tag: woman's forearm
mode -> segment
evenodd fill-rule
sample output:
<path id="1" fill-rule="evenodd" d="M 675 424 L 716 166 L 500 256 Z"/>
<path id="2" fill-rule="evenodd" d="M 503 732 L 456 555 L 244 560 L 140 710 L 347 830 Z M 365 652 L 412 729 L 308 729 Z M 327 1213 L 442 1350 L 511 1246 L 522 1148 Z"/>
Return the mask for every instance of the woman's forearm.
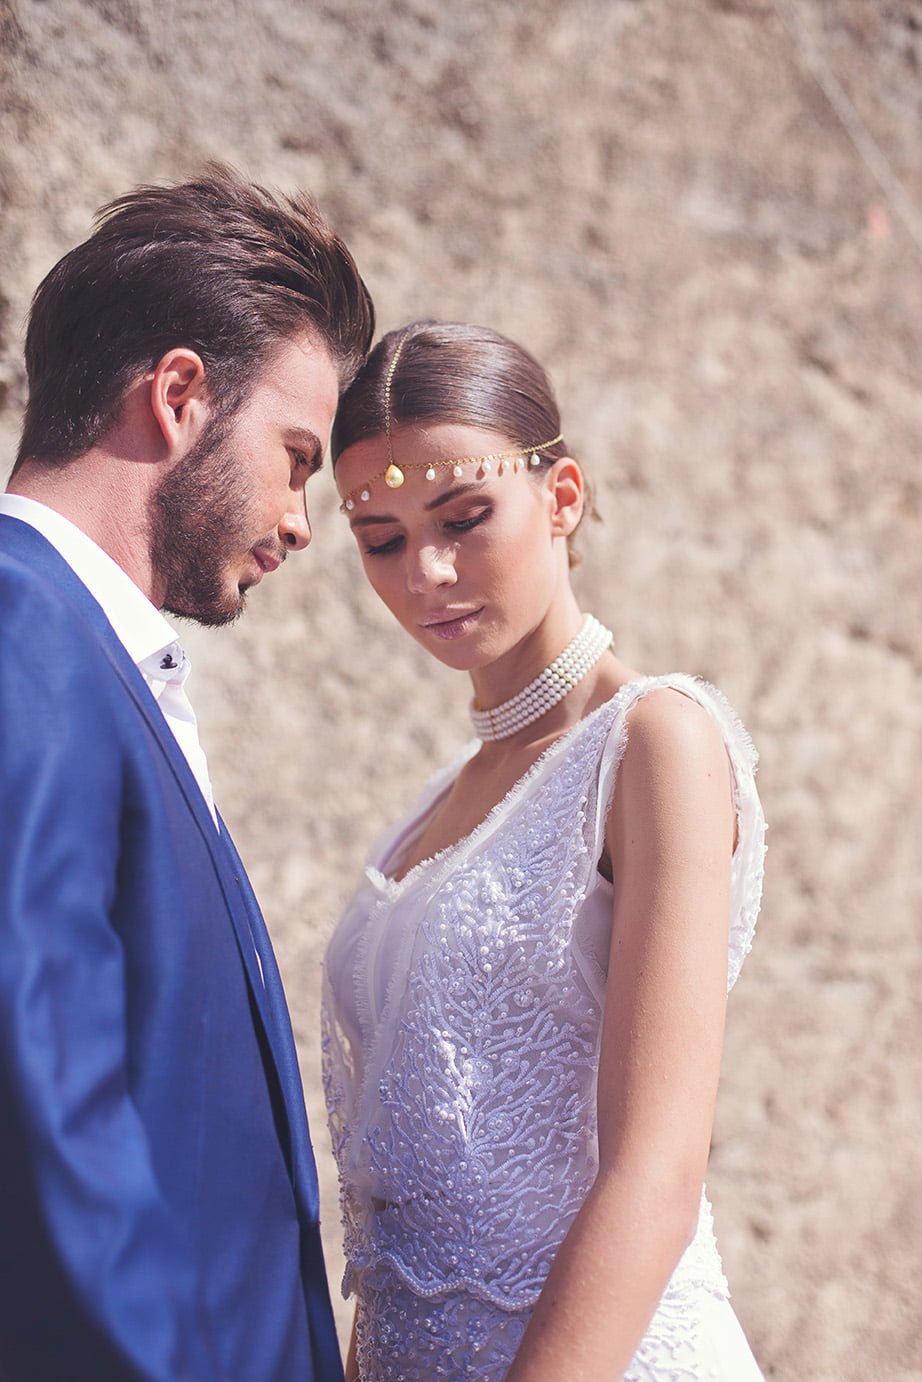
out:
<path id="1" fill-rule="evenodd" d="M 653 693 L 631 715 L 629 738 L 605 834 L 613 874 L 613 925 L 598 1080 L 599 1177 L 564 1239 L 507 1378 L 515 1382 L 618 1382 L 629 1366 L 677 1263 L 694 1232 L 707 1158 L 719 1070 L 726 999 L 726 919 L 729 905 L 733 807 L 724 742 L 700 707 L 667 691 Z"/>
<path id="2" fill-rule="evenodd" d="M 567 1234 L 546 1281 L 506 1382 L 587 1382 L 617 1382 L 626 1371 L 678 1261 L 695 1231 L 700 1193 L 679 1177 L 659 1179 L 646 1175 L 641 1179 L 613 1173 L 599 1177 Z"/>

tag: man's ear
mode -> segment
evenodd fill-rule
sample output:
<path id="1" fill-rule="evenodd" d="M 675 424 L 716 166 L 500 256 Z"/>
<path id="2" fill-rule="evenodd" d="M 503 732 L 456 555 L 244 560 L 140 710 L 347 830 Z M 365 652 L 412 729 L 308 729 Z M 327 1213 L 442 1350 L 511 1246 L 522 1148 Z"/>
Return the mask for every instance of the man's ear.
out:
<path id="1" fill-rule="evenodd" d="M 157 363 L 150 380 L 150 405 L 152 414 L 169 451 L 187 451 L 201 433 L 208 417 L 209 405 L 205 383 L 205 366 L 200 356 L 190 348 L 179 347 L 169 350 Z"/>
<path id="2" fill-rule="evenodd" d="M 585 483 L 579 463 L 571 457 L 564 457 L 555 462 L 549 473 L 549 487 L 552 499 L 551 527 L 552 535 L 568 537 L 574 532 L 582 517 L 585 500 Z"/>

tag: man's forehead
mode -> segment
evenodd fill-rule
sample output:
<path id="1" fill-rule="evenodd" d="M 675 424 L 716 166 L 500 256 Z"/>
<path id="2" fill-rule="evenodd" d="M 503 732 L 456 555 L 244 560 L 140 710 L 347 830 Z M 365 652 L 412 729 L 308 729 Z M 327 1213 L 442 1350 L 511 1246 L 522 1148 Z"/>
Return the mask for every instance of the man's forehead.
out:
<path id="1" fill-rule="evenodd" d="M 287 415 L 286 422 L 293 429 L 301 428 L 314 433 L 319 425 L 325 436 L 337 406 L 339 394 L 339 381 L 336 363 L 326 347 L 304 337 L 285 341 L 266 359 L 254 384 L 253 395 L 264 403 L 283 407 Z"/>

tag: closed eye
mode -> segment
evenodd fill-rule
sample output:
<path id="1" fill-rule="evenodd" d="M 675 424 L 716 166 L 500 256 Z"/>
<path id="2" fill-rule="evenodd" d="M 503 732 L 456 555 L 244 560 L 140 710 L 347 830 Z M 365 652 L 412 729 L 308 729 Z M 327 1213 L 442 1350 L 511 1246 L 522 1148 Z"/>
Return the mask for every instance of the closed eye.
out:
<path id="1" fill-rule="evenodd" d="M 489 505 L 469 516 L 461 519 L 446 520 L 442 526 L 447 533 L 460 534 L 470 531 L 478 526 L 492 514 L 492 506 Z M 403 546 L 404 538 L 403 534 L 397 534 L 381 543 L 364 542 L 364 551 L 367 556 L 384 556 L 396 553 Z"/>
<path id="2" fill-rule="evenodd" d="M 295 464 L 299 471 L 306 472 L 305 479 L 309 479 L 320 467 L 321 461 L 317 451 L 310 454 L 300 449 L 292 448 L 290 453 Z"/>
<path id="3" fill-rule="evenodd" d="M 492 514 L 492 508 L 488 506 L 469 517 L 462 519 L 446 521 L 445 526 L 446 530 L 456 532 L 464 532 L 472 530 L 487 519 Z"/>
<path id="4" fill-rule="evenodd" d="M 366 555 L 371 556 L 387 555 L 396 552 L 402 544 L 403 540 L 402 535 L 397 535 L 379 544 L 365 543 L 364 550 Z"/>

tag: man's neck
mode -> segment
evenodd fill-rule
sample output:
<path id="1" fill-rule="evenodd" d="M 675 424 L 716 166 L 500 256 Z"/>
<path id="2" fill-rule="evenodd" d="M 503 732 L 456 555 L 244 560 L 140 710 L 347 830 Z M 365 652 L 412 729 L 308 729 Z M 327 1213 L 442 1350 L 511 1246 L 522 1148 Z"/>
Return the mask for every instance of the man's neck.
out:
<path id="1" fill-rule="evenodd" d="M 159 607 L 161 593 L 154 578 L 149 546 L 149 509 L 152 468 L 111 455 L 101 447 L 65 463 L 51 463 L 28 459 L 16 470 L 7 487 L 9 492 L 42 503 L 78 527 L 118 564 L 151 601 Z"/>

